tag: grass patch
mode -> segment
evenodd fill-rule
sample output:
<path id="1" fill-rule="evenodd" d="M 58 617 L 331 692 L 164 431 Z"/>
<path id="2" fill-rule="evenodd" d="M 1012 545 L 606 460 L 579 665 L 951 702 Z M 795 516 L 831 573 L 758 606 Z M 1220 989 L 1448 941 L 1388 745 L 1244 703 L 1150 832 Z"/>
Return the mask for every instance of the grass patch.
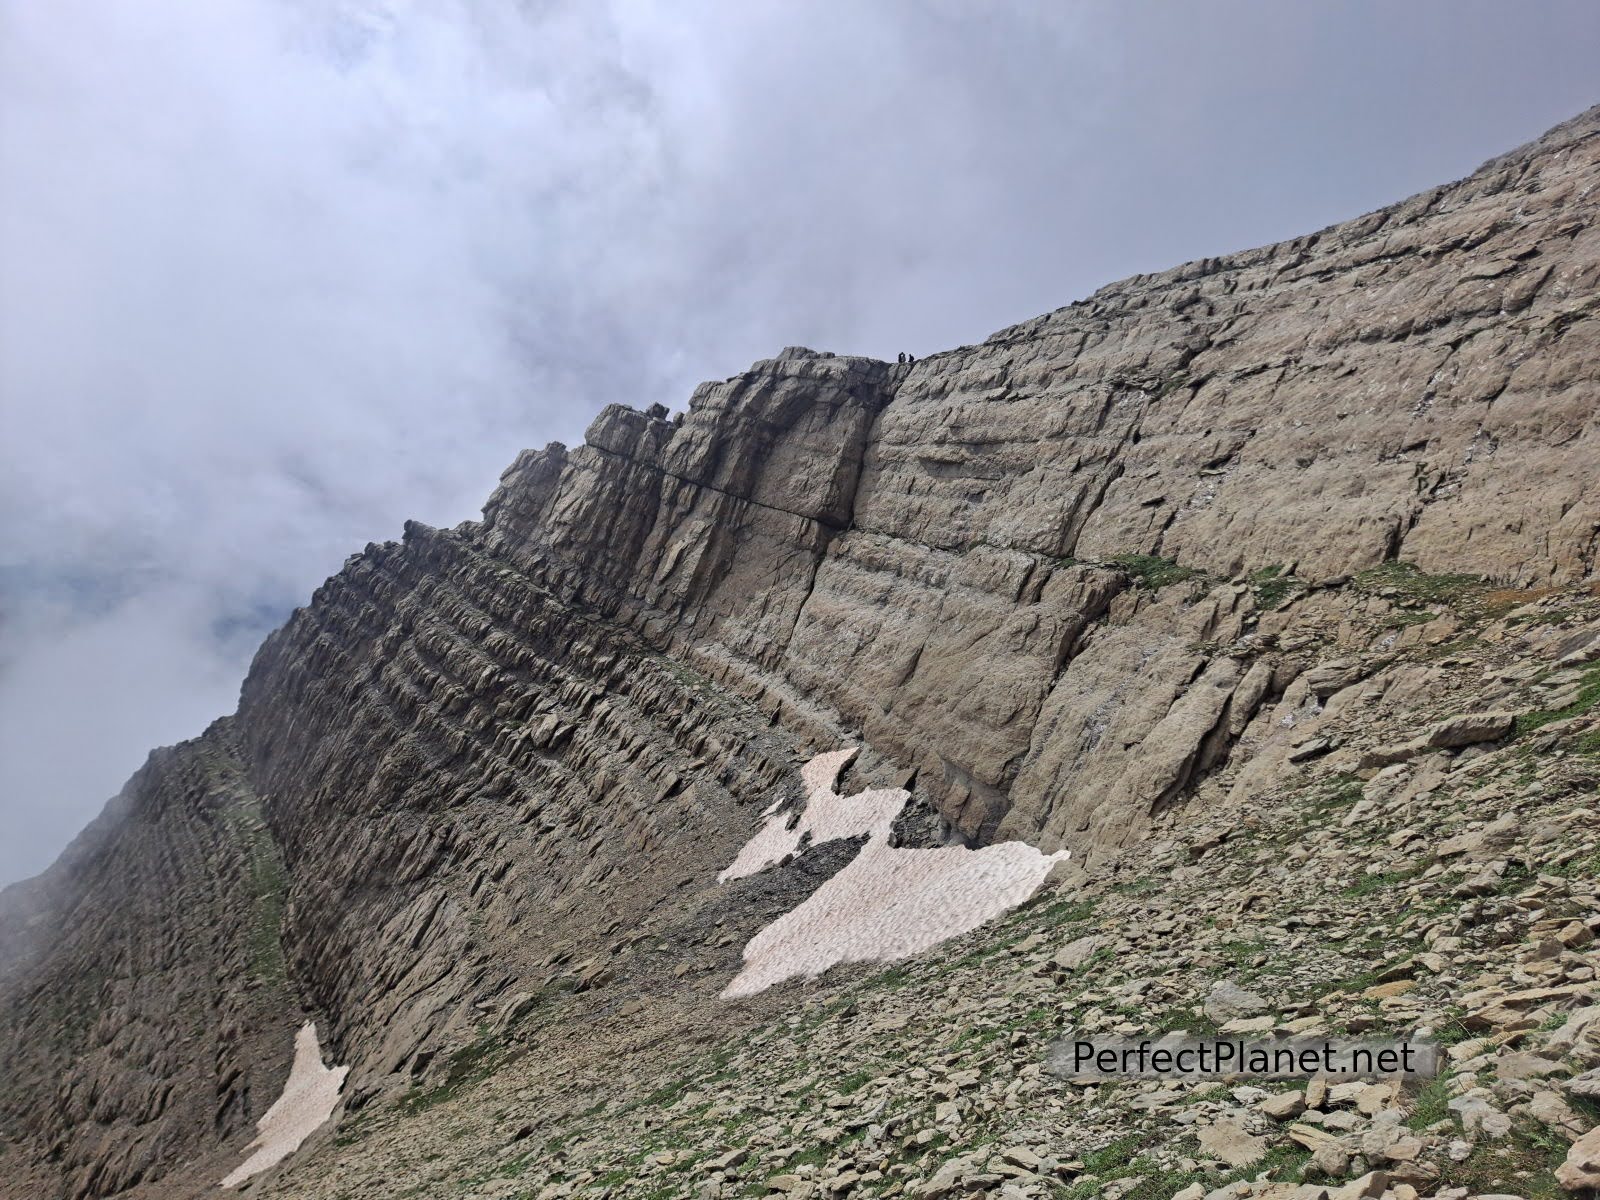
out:
<path id="1" fill-rule="evenodd" d="M 1518 716 L 1515 731 L 1517 736 L 1526 735 L 1554 722 L 1586 714 L 1600 706 L 1600 663 L 1584 672 L 1579 681 L 1580 689 L 1576 700 L 1562 708 L 1524 713 Z M 1583 740 L 1600 742 L 1600 735 L 1591 734 Z"/>
<path id="2" fill-rule="evenodd" d="M 1145 1142 L 1144 1138 L 1130 1137 L 1114 1142 L 1104 1150 L 1084 1157 L 1086 1176 L 1061 1193 L 1070 1200 L 1098 1200 L 1107 1181 L 1137 1177 L 1139 1181 L 1123 1195 L 1124 1200 L 1165 1200 L 1191 1184 L 1201 1184 L 1210 1191 L 1235 1182 L 1263 1178 L 1280 1181 L 1297 1181 L 1312 1153 L 1297 1145 L 1275 1147 L 1259 1160 L 1248 1166 L 1218 1173 L 1163 1166 L 1150 1157 L 1133 1155 Z"/>
<path id="3" fill-rule="evenodd" d="M 1430 604 L 1438 604 L 1454 608 L 1471 605 L 1489 592 L 1489 583 L 1480 576 L 1465 574 L 1428 574 L 1411 562 L 1390 561 L 1360 572 L 1354 578 L 1354 585 L 1360 591 L 1387 595 L 1411 607 L 1424 607 Z"/>
<path id="4" fill-rule="evenodd" d="M 1464 1010 L 1456 1008 L 1444 1015 L 1443 1021 L 1433 1034 L 1433 1040 L 1443 1047 L 1449 1047 L 1471 1039 L 1479 1035 L 1466 1027 L 1460 1019 L 1464 1014 Z"/>
<path id="5" fill-rule="evenodd" d="M 1119 894 L 1138 896 L 1147 896 L 1160 891 L 1163 885 L 1161 879 L 1151 876 L 1147 876 L 1112 885 L 1110 890 Z"/>
<path id="6" fill-rule="evenodd" d="M 1413 1130 L 1420 1131 L 1452 1116 L 1447 1104 L 1452 1097 L 1447 1077 L 1442 1075 L 1430 1081 L 1422 1088 L 1410 1106 L 1410 1113 L 1406 1120 L 1407 1126 Z"/>
<path id="7" fill-rule="evenodd" d="M 1430 623 L 1438 618 L 1438 613 L 1428 609 L 1404 610 L 1392 614 L 1384 622 L 1385 626 L 1394 629 L 1402 629 Z"/>
<path id="8" fill-rule="evenodd" d="M 1306 587 L 1305 582 L 1286 572 L 1283 566 L 1276 565 L 1263 568 L 1250 574 L 1246 580 L 1254 595 L 1257 607 L 1265 611 L 1276 610 L 1292 597 L 1302 593 Z"/>
<path id="9" fill-rule="evenodd" d="M 1360 993 L 1382 982 L 1388 968 L 1381 965 L 1343 978 L 1319 982 L 1311 987 L 1307 994 L 1309 999 L 1322 999 L 1337 993 L 1354 998 Z"/>
<path id="10" fill-rule="evenodd" d="M 1038 916 L 1044 921 L 1054 925 L 1081 923 L 1090 919 L 1095 911 L 1096 903 L 1095 899 L 1068 898 L 1056 901 L 1038 910 Z"/>
<path id="11" fill-rule="evenodd" d="M 1547 873 L 1566 878 L 1589 879 L 1600 878 L 1600 849 L 1587 855 L 1579 855 L 1565 863 L 1547 869 Z"/>
<path id="12" fill-rule="evenodd" d="M 686 1093 L 695 1088 L 710 1088 L 719 1083 L 731 1081 L 738 1078 L 738 1072 L 731 1069 L 723 1069 L 711 1075 L 703 1077 L 688 1075 L 674 1082 L 662 1086 L 651 1093 L 639 1102 L 639 1107 L 667 1108 L 678 1102 Z"/>
<path id="13" fill-rule="evenodd" d="M 1535 878 L 1533 870 L 1524 864 L 1513 862 L 1506 870 L 1493 890 L 1492 895 L 1507 895 L 1519 891 Z"/>
<path id="14" fill-rule="evenodd" d="M 335 1147 L 344 1148 L 355 1144 L 362 1140 L 370 1131 L 373 1112 L 371 1107 L 364 1107 L 353 1112 L 347 1112 L 340 1118 L 333 1142 Z"/>
<path id="15" fill-rule="evenodd" d="M 1465 1161 L 1459 1164 L 1443 1162 L 1438 1187 L 1464 1187 L 1474 1194 L 1504 1193 L 1509 1189 L 1527 1200 L 1567 1200 L 1572 1194 L 1561 1188 L 1554 1177 L 1554 1169 L 1564 1161 L 1569 1144 L 1558 1135 L 1535 1123 L 1521 1123 L 1508 1136 L 1499 1142 L 1482 1142 Z"/>
<path id="16" fill-rule="evenodd" d="M 287 971 L 281 943 L 281 928 L 288 886 L 288 880 L 280 851 L 253 797 L 244 795 L 221 811 L 223 819 L 245 858 L 251 897 L 251 910 L 246 936 L 250 975 L 264 985 L 280 987 L 286 984 Z"/>
<path id="17" fill-rule="evenodd" d="M 902 966 L 893 966 L 874 974 L 861 982 L 861 989 L 897 988 L 903 986 L 911 981 L 911 974 L 909 968 Z"/>
<path id="18" fill-rule="evenodd" d="M 452 1098 L 470 1084 L 486 1079 L 501 1061 L 503 1046 L 499 1038 L 484 1032 L 475 1041 L 456 1051 L 450 1056 L 444 1078 L 434 1086 L 423 1089 L 414 1089 L 401 1099 L 399 1106 L 407 1115 L 416 1115 Z"/>
<path id="19" fill-rule="evenodd" d="M 869 1071 L 859 1070 L 852 1073 L 839 1082 L 836 1089 L 840 1095 L 851 1095 L 871 1081 L 874 1076 Z"/>
<path id="20" fill-rule="evenodd" d="M 1387 890 L 1416 877 L 1426 870 L 1427 864 L 1415 864 L 1391 871 L 1364 875 L 1352 885 L 1342 890 L 1342 895 L 1349 897 L 1357 897 L 1370 895 Z"/>
<path id="21" fill-rule="evenodd" d="M 1198 571 L 1181 566 L 1175 560 L 1149 555 L 1130 554 L 1110 557 L 1105 564 L 1116 567 L 1130 576 L 1135 586 L 1152 591 L 1197 577 Z"/>
<path id="22" fill-rule="evenodd" d="M 1166 1014 L 1161 1023 L 1166 1031 L 1181 1031 L 1195 1038 L 1206 1038 L 1215 1036 L 1220 1029 L 1216 1021 L 1193 1009 L 1177 1009 Z"/>
<path id="23" fill-rule="evenodd" d="M 1187 370 L 1180 370 L 1162 381 L 1155 392 L 1154 399 L 1159 400 L 1179 389 L 1189 385 L 1190 379 Z"/>
<path id="24" fill-rule="evenodd" d="M 1264 937 L 1245 939 L 1234 939 L 1225 941 L 1216 947 L 1216 951 L 1225 957 L 1230 964 L 1237 969 L 1247 968 L 1250 960 L 1268 951 L 1270 945 Z"/>
<path id="25" fill-rule="evenodd" d="M 1118 1168 L 1131 1164 L 1147 1140 L 1140 1136 L 1127 1136 L 1115 1140 L 1098 1151 L 1091 1152 L 1083 1156 L 1084 1174 L 1103 1176 Z"/>

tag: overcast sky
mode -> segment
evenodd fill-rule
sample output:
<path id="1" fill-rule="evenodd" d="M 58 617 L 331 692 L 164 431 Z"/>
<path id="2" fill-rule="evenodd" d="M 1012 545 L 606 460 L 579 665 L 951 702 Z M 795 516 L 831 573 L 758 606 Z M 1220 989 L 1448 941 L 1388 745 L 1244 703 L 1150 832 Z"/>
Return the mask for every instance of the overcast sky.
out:
<path id="1" fill-rule="evenodd" d="M 886 357 L 971 342 L 1127 275 L 1304 233 L 1461 175 L 1600 99 L 1600 5 L 1577 3 L 1018 3 L 873 0 L 691 3 L 324 0 L 0 0 L 0 875 L 0 883 L 41 869 L 155 746 L 191 736 L 232 707 L 254 645 L 354 549 L 396 536 L 407 516 L 442 525 L 472 516 L 520 447 L 576 439 L 603 403 L 683 405 L 692 386 L 794 344 Z"/>

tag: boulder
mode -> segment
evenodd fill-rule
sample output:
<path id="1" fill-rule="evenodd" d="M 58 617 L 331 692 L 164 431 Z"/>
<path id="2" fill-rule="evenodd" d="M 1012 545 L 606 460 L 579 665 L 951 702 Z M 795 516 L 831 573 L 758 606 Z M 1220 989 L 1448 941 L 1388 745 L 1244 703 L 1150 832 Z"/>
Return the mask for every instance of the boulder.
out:
<path id="1" fill-rule="evenodd" d="M 1406 742 L 1375 748 L 1362 755 L 1359 765 L 1364 769 L 1380 767 L 1411 760 L 1431 751 L 1457 749 L 1475 744 L 1497 741 L 1509 736 L 1515 727 L 1516 714 L 1505 712 L 1488 712 L 1456 716 L 1437 722 L 1417 737 Z"/>
<path id="2" fill-rule="evenodd" d="M 1269 1148 L 1266 1139 L 1252 1134 L 1237 1119 L 1223 1118 L 1198 1133 L 1198 1140 L 1202 1154 L 1222 1161 L 1235 1168 L 1248 1166 L 1260 1160 Z"/>
<path id="3" fill-rule="evenodd" d="M 1268 1011 L 1271 1006 L 1265 998 L 1228 980 L 1218 980 L 1212 987 L 1203 1005 L 1203 1011 L 1209 1019 L 1221 1024 L 1240 1018 L 1255 1016 Z"/>
<path id="4" fill-rule="evenodd" d="M 1564 1189 L 1575 1192 L 1590 1189 L 1600 1189 L 1600 1126 L 1597 1126 L 1572 1144 L 1565 1160 L 1555 1171 L 1556 1178 Z"/>

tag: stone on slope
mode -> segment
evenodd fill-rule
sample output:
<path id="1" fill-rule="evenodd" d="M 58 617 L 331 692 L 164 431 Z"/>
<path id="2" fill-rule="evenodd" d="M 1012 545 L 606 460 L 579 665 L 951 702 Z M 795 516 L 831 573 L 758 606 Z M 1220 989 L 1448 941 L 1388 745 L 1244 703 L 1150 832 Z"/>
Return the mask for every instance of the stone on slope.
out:
<path id="1" fill-rule="evenodd" d="M 1567 1190 L 1576 1192 L 1588 1189 L 1600 1189 L 1600 1126 L 1596 1126 L 1572 1144 L 1563 1163 L 1555 1171 L 1558 1182 Z"/>
<path id="2" fill-rule="evenodd" d="M 1241 1018 L 1246 1018 L 1267 1012 L 1272 1005 L 1265 998 L 1238 985 L 1230 980 L 1218 980 L 1209 991 L 1202 1009 L 1206 1016 L 1219 1024 Z"/>

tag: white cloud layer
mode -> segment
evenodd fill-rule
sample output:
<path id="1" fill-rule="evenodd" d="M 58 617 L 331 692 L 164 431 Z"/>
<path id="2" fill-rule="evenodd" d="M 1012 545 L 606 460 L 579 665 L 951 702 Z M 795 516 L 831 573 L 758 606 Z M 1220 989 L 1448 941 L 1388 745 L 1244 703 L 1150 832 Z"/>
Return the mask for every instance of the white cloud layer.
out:
<path id="1" fill-rule="evenodd" d="M 681 404 L 691 387 L 793 343 L 888 357 L 971 341 L 1127 274 L 1299 233 L 1460 173 L 1590 103 L 1600 10 L 1585 2 L 1543 4 L 984 4 L 914 0 L 650 4 L 597 0 L 305 0 L 0 0 L 0 819 L 0 882 L 41 868 L 155 745 L 189 736 L 230 708 L 257 639 L 362 543 L 394 536 L 407 515 L 442 525 L 471 516 L 519 447 L 574 438 L 605 401 Z"/>

